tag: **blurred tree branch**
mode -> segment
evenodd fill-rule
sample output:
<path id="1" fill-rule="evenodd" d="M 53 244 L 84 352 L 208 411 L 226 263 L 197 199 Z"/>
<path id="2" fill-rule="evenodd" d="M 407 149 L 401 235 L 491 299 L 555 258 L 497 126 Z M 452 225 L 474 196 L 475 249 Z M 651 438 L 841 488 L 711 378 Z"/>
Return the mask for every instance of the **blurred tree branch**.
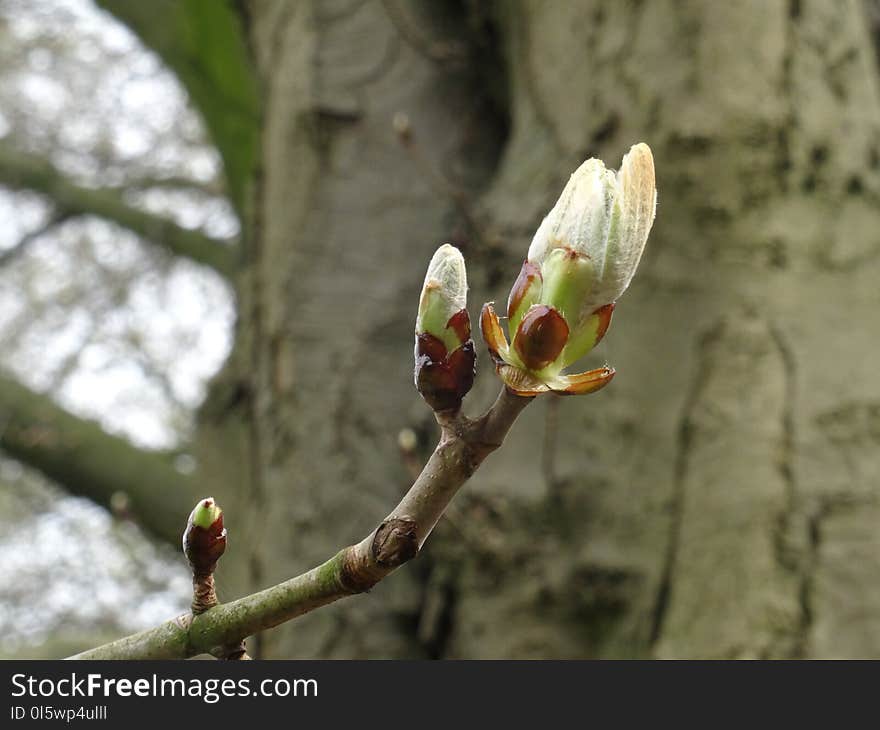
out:
<path id="1" fill-rule="evenodd" d="M 128 499 L 128 507 L 136 521 L 157 536 L 175 544 L 179 542 L 182 521 L 197 498 L 194 480 L 175 469 L 170 454 L 140 450 L 126 440 L 106 433 L 97 423 L 74 416 L 45 397 L 0 374 L 0 448 L 11 457 L 44 474 L 74 494 L 83 496 L 108 507 L 114 494 L 122 492 Z"/>
<path id="2" fill-rule="evenodd" d="M 128 26 L 161 57 L 185 87 L 202 116 L 223 161 L 230 198 L 240 217 L 245 219 L 247 185 L 258 159 L 258 142 L 260 130 L 259 96 L 241 26 L 242 18 L 235 12 L 233 3 L 212 3 L 201 0 L 157 0 L 147 3 L 134 0 L 99 0 L 98 4 Z"/>
<path id="3" fill-rule="evenodd" d="M 224 187 L 221 180 L 197 181 L 187 177 L 177 176 L 146 176 L 133 178 L 125 184 L 124 189 L 142 191 L 152 189 L 164 189 L 196 192 L 211 196 L 226 196 L 227 192 Z"/>
<path id="4" fill-rule="evenodd" d="M 228 278 L 234 273 L 236 266 L 236 249 L 227 241 L 212 238 L 196 231 L 186 229 L 167 219 L 138 209 L 126 203 L 120 192 L 109 189 L 84 187 L 68 179 L 47 160 L 33 155 L 25 155 L 6 147 L 0 147 L 0 183 L 15 189 L 25 189 L 44 194 L 52 200 L 58 216 L 94 215 L 117 224 L 164 248 L 174 255 L 186 257 L 210 267 Z"/>
<path id="5" fill-rule="evenodd" d="M 141 659 L 186 658 L 239 642 L 249 635 L 271 628 L 347 596 L 366 592 L 403 564 L 414 558 L 458 491 L 490 453 L 498 449 L 517 417 L 533 399 L 514 395 L 504 387 L 495 403 L 484 415 L 476 419 L 468 419 L 458 411 L 434 411 L 441 430 L 441 438 L 434 452 L 406 495 L 378 527 L 359 543 L 344 548 L 326 562 L 285 582 L 229 603 L 218 605 L 196 616 L 186 614 L 153 628 L 78 654 L 73 659 Z M 174 519 L 177 525 L 184 510 Z"/>

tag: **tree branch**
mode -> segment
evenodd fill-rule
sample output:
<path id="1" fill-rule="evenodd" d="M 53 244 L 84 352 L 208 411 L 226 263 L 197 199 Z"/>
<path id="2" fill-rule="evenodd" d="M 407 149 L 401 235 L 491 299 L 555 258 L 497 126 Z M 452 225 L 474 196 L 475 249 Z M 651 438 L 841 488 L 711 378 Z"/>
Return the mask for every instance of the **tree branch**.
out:
<path id="1" fill-rule="evenodd" d="M 197 498 L 193 479 L 176 471 L 168 454 L 140 450 L 124 439 L 107 434 L 97 423 L 76 417 L 58 406 L 47 397 L 31 391 L 10 378 L 0 375 L 0 448 L 10 456 L 41 472 L 75 494 L 85 496 L 102 505 L 109 506 L 113 495 L 120 492 L 127 496 L 132 514 L 139 523 L 156 535 L 179 545 L 181 515 L 186 515 Z"/>
<path id="2" fill-rule="evenodd" d="M 456 412 L 439 412 L 435 414 L 442 431 L 438 446 L 408 492 L 397 506 L 376 529 L 360 542 L 343 549 L 325 563 L 285 582 L 227 604 L 221 604 L 197 616 L 186 614 L 154 628 L 78 654 L 72 659 L 142 659 L 185 658 L 240 641 L 247 636 L 271 628 L 347 596 L 365 592 L 417 554 L 452 498 L 488 455 L 499 447 L 517 417 L 532 399 L 517 396 L 504 389 L 488 412 L 478 419 L 469 419 Z"/>
<path id="3" fill-rule="evenodd" d="M 137 33 L 145 44 L 151 47 L 177 76 L 200 112 L 210 135 L 222 158 L 231 201 L 242 219 L 246 219 L 247 186 L 257 162 L 260 127 L 260 100 L 246 43 L 246 35 L 234 3 L 209 3 L 202 0 L 153 0 L 147 3 L 128 0 L 99 0 L 98 5 L 111 13 Z"/>
<path id="4" fill-rule="evenodd" d="M 144 176 L 130 179 L 124 184 L 124 189 L 135 190 L 164 189 L 190 191 L 210 196 L 227 196 L 222 180 L 198 181 L 188 177 L 170 175 L 168 176 Z"/>
<path id="5" fill-rule="evenodd" d="M 0 183 L 15 189 L 27 189 L 47 195 L 56 206 L 57 215 L 94 215 L 113 222 L 164 248 L 174 255 L 186 257 L 212 268 L 228 278 L 234 273 L 236 266 L 236 251 L 229 241 L 212 238 L 196 231 L 186 229 L 167 219 L 138 209 L 125 202 L 120 192 L 110 189 L 93 189 L 81 186 L 68 179 L 47 160 L 31 155 L 25 155 L 0 146 Z"/>

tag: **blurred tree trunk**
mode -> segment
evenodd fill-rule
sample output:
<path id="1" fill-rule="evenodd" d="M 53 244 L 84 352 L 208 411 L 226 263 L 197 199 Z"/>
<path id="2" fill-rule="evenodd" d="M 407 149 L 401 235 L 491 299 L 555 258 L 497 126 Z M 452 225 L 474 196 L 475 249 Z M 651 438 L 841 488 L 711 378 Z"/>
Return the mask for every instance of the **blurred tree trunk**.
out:
<path id="1" fill-rule="evenodd" d="M 660 207 L 645 259 L 599 354 L 619 369 L 613 386 L 588 399 L 542 400 L 528 409 L 501 452 L 489 460 L 417 561 L 368 594 L 324 609 L 263 636 L 259 651 L 267 657 L 764 657 L 880 656 L 880 449 L 880 386 L 875 358 L 880 241 L 876 224 L 880 191 L 877 74 L 864 8 L 857 2 L 527 2 L 270 2 L 243 3 L 246 32 L 262 92 L 261 155 L 250 189 L 237 349 L 201 414 L 200 450 L 206 487 L 226 504 L 232 541 L 218 581 L 227 597 L 273 583 L 314 564 L 375 526 L 412 480 L 396 440 L 401 428 L 416 430 L 421 456 L 429 453 L 436 431 L 411 382 L 411 335 L 419 286 L 430 254 L 444 240 L 460 244 L 468 259 L 472 316 L 485 299 L 505 300 L 534 229 L 579 161 L 598 154 L 614 167 L 632 142 L 647 141 L 656 153 Z M 497 386 L 482 347 L 479 381 L 467 404 L 471 412 L 486 405 Z M 392 118 L 408 114 L 415 152 L 409 155 L 393 134 Z"/>

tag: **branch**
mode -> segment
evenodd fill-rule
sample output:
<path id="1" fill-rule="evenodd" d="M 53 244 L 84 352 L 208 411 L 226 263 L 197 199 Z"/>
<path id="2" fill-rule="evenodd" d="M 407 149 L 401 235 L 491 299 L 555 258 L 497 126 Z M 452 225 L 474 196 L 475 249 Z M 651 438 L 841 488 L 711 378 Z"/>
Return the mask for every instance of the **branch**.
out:
<path id="1" fill-rule="evenodd" d="M 193 480 L 177 471 L 166 454 L 140 450 L 124 439 L 107 434 L 97 423 L 76 417 L 58 406 L 47 397 L 34 392 L 7 377 L 0 375 L 0 448 L 10 456 L 41 472 L 75 494 L 87 497 L 100 504 L 109 506 L 113 495 L 120 492 L 127 495 L 131 513 L 139 523 L 156 535 L 175 544 L 180 542 L 179 522 L 182 514 L 186 514 L 197 497 Z"/>
<path id="2" fill-rule="evenodd" d="M 156 627 L 71 657 L 75 659 L 152 659 L 185 658 L 240 641 L 244 637 L 271 628 L 347 596 L 365 592 L 417 554 L 453 497 L 489 454 L 499 447 L 517 417 L 532 399 L 516 396 L 504 388 L 492 407 L 480 418 L 471 420 L 456 412 L 435 412 L 442 430 L 439 444 L 410 489 L 397 506 L 376 529 L 360 542 L 345 548 L 326 562 L 297 577 L 259 592 L 213 608 L 196 616 L 186 614 Z"/>
<path id="3" fill-rule="evenodd" d="M 223 196 L 227 195 L 221 180 L 197 181 L 189 177 L 169 175 L 171 176 L 145 176 L 129 179 L 125 185 L 125 189 L 134 190 L 164 189 L 190 191 L 210 196 Z"/>
<path id="4" fill-rule="evenodd" d="M 222 158 L 231 200 L 241 218 L 245 221 L 247 186 L 257 162 L 260 127 L 260 100 L 246 44 L 246 37 L 235 3 L 212 3 L 201 0 L 153 0 L 149 2 L 133 2 L 129 0 L 99 0 L 98 4 L 132 29 L 146 45 L 151 47 L 177 76 L 201 114 L 210 135 Z"/>
<path id="5" fill-rule="evenodd" d="M 235 272 L 236 249 L 227 241 L 212 238 L 196 231 L 186 229 L 167 219 L 138 209 L 126 203 L 120 192 L 110 189 L 94 189 L 78 185 L 67 178 L 48 161 L 34 155 L 25 155 L 0 146 L 0 183 L 15 189 L 27 189 L 47 195 L 56 206 L 57 213 L 63 216 L 94 215 L 113 222 L 164 248 L 174 255 L 186 257 L 212 268 L 228 278 Z"/>

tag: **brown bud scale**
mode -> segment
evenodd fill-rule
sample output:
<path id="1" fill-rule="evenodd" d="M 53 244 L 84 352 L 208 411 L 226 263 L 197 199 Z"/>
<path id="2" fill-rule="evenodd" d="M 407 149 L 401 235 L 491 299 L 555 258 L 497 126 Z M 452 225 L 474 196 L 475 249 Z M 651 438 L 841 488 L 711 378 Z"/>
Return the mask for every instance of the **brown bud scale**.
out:
<path id="1" fill-rule="evenodd" d="M 451 316 L 446 325 L 447 329 L 453 329 L 455 332 L 461 344 L 466 343 L 471 337 L 471 331 L 469 315 L 466 309 L 463 309 Z"/>
<path id="2" fill-rule="evenodd" d="M 596 338 L 594 346 L 600 342 L 605 335 L 610 325 L 615 305 L 615 301 L 594 311 L 592 314 L 599 318 L 599 325 L 598 325 Z"/>
<path id="3" fill-rule="evenodd" d="M 450 354 L 441 340 L 425 332 L 416 336 L 415 355 L 415 385 L 427 403 L 436 411 L 459 408 L 462 399 L 470 390 L 474 382 L 476 357 L 473 341 L 469 339 L 465 343 Z"/>
<path id="4" fill-rule="evenodd" d="M 540 370 L 556 360 L 568 341 L 569 327 L 562 315 L 552 307 L 545 305 L 533 305 L 521 321 L 514 338 L 514 346 L 524 365 L 531 370 Z"/>
<path id="5" fill-rule="evenodd" d="M 507 308 L 507 314 L 508 318 L 512 318 L 520 304 L 527 291 L 533 286 L 535 281 L 542 281 L 540 267 L 527 260 L 524 262 L 520 272 L 510 292 Z"/>

